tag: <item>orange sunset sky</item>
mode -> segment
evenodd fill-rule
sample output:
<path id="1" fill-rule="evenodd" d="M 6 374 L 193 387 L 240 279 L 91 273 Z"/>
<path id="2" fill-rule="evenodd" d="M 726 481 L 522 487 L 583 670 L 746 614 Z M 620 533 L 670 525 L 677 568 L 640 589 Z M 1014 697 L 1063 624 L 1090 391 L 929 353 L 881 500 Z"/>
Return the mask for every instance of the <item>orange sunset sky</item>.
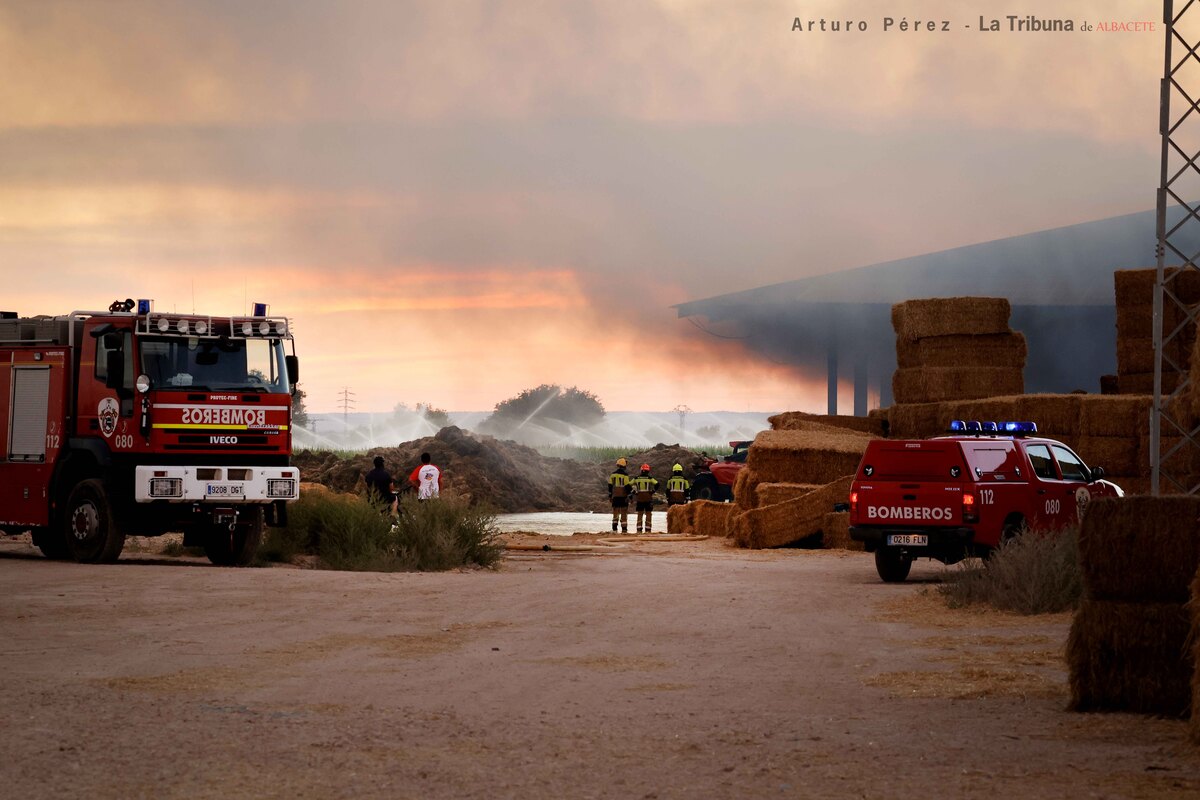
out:
<path id="1" fill-rule="evenodd" d="M 810 275 L 1151 208 L 1158 171 L 1157 102 L 1163 43 L 1161 29 L 1151 33 L 982 34 L 975 20 L 1029 11 L 993 2 L 710 2 L 606 0 L 417 2 L 0 1 L 0 307 L 27 315 L 104 307 L 114 298 L 150 296 L 158 309 L 241 314 L 256 299 L 293 319 L 310 411 L 333 411 L 344 385 L 356 393 L 360 412 L 424 402 L 452 410 L 481 410 L 543 381 L 578 386 L 596 393 L 610 410 L 824 410 L 823 376 L 806 376 L 699 331 L 669 308 L 676 303 Z M 1047 0 L 1035 4 L 1038 15 L 1082 20 L 1156 20 L 1160 3 Z M 868 21 L 866 33 L 794 32 L 795 15 Z M 949 34 L 883 31 L 884 16 L 953 20 Z"/>

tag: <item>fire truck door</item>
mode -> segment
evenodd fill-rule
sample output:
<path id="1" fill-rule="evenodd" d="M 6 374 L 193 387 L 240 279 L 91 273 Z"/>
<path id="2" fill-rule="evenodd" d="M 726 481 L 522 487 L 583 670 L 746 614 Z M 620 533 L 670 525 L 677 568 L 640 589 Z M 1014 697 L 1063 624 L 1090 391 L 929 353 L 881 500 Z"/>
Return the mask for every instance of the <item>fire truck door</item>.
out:
<path id="1" fill-rule="evenodd" d="M 8 374 L 7 434 L 3 459 L 0 463 L 0 521 L 7 524 L 46 525 L 49 520 L 48 487 L 53 461 L 61 444 L 61 396 L 52 403 L 52 382 L 61 387 L 62 380 L 52 380 L 56 371 L 61 379 L 62 363 L 14 363 Z"/>
<path id="2" fill-rule="evenodd" d="M 1080 458 L 1065 446 L 1053 445 L 1052 450 L 1057 461 L 1064 485 L 1063 506 L 1064 525 L 1072 525 L 1078 523 L 1083 511 L 1090 499 L 1090 493 L 1087 487 L 1090 476 L 1086 467 Z"/>
<path id="3" fill-rule="evenodd" d="M 1031 527 L 1043 530 L 1055 530 L 1073 523 L 1075 516 L 1075 501 L 1073 488 L 1068 481 L 1061 480 L 1048 444 L 1029 444 L 1025 448 L 1030 460 L 1035 479 L 1031 483 L 1034 516 Z"/>

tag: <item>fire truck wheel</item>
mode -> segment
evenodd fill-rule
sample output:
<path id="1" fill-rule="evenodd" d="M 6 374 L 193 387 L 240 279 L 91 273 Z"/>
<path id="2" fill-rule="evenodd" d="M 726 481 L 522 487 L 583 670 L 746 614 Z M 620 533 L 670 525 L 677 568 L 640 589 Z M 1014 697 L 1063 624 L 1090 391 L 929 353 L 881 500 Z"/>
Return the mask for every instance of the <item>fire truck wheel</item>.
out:
<path id="1" fill-rule="evenodd" d="M 71 491 L 65 512 L 65 539 L 72 558 L 81 563 L 111 563 L 117 561 L 123 548 L 125 536 L 115 521 L 102 481 L 94 479 L 79 482 Z"/>
<path id="2" fill-rule="evenodd" d="M 884 582 L 902 582 L 906 580 L 912 564 L 912 559 L 904 557 L 898 550 L 888 547 L 881 547 L 875 551 L 875 561 L 878 574 Z"/>
<path id="3" fill-rule="evenodd" d="M 32 533 L 33 543 L 41 550 L 45 557 L 56 560 L 71 559 L 71 553 L 68 547 L 67 542 L 60 527 L 35 528 Z"/>
<path id="4" fill-rule="evenodd" d="M 242 518 L 248 520 L 240 523 L 231 531 L 224 525 L 213 525 L 205 538 L 205 553 L 213 564 L 221 566 L 247 566 L 253 562 L 261 542 L 264 528 L 263 510 L 260 506 Z"/>
<path id="5" fill-rule="evenodd" d="M 693 483 L 691 496 L 693 500 L 714 500 L 717 492 L 717 485 L 715 480 L 711 474 L 702 474 L 695 477 Z"/>

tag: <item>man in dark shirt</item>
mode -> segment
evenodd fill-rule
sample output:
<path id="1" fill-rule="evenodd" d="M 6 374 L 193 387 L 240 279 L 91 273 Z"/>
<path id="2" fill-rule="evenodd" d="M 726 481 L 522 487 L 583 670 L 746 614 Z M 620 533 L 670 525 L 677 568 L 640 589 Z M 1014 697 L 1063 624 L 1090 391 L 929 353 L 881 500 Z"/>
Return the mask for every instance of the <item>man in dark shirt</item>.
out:
<path id="1" fill-rule="evenodd" d="M 397 511 L 397 497 L 392 476 L 384 468 L 384 459 L 378 455 L 374 460 L 374 468 L 366 474 L 365 479 L 368 496 L 372 501 L 387 505 L 391 514 L 395 515 Z"/>

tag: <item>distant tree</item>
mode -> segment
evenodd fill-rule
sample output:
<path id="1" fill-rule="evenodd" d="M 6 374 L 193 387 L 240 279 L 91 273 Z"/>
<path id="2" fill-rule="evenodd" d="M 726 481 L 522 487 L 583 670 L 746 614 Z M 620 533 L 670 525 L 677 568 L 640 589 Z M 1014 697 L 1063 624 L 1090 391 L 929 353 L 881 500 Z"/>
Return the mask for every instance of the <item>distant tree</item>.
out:
<path id="1" fill-rule="evenodd" d="M 602 404 L 594 393 L 574 387 L 563 389 L 560 385 L 543 384 L 535 388 L 525 390 L 515 396 L 497 404 L 493 413 L 480 426 L 481 431 L 499 436 L 510 436 L 527 424 L 566 433 L 573 427 L 590 427 L 603 421 L 606 412 Z"/>
<path id="2" fill-rule="evenodd" d="M 696 429 L 696 434 L 699 439 L 704 441 L 713 442 L 718 441 L 720 437 L 720 424 L 713 424 L 700 427 Z"/>
<path id="3" fill-rule="evenodd" d="M 432 404 L 427 404 L 417 403 L 415 408 L 416 412 L 421 415 L 436 428 L 440 430 L 451 425 L 451 421 L 446 410 L 433 407 Z"/>
<path id="4" fill-rule="evenodd" d="M 307 428 L 309 421 L 309 417 L 306 409 L 305 400 L 306 394 L 303 390 L 297 389 L 293 395 L 291 403 L 292 407 L 292 421 L 294 425 Z"/>

